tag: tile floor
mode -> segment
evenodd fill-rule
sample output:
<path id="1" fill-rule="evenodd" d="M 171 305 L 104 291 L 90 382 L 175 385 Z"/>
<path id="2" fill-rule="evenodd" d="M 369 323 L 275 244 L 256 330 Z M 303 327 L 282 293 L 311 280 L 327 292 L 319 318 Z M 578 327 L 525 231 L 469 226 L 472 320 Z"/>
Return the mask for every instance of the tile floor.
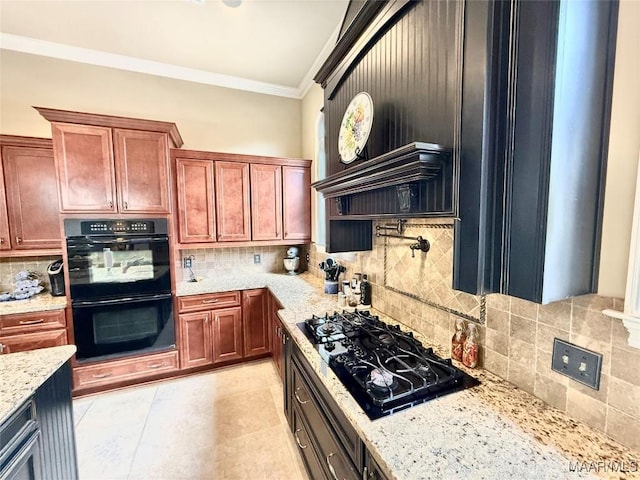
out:
<path id="1" fill-rule="evenodd" d="M 282 385 L 271 360 L 267 359 L 210 372 L 73 400 L 80 480 L 170 480 L 251 479 L 304 480 L 308 478 L 283 413 Z"/>

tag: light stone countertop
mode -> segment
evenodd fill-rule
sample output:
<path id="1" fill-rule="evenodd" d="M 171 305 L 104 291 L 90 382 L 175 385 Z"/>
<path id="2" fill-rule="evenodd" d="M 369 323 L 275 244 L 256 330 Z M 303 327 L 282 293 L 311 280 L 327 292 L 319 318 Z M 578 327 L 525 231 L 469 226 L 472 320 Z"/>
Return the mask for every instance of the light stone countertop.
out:
<path id="1" fill-rule="evenodd" d="M 529 394 L 485 370 L 465 370 L 482 382 L 479 386 L 441 397 L 374 421 L 370 420 L 296 325 L 313 314 L 323 314 L 336 308 L 336 297 L 323 294 L 321 280 L 307 273 L 299 276 L 289 276 L 285 274 L 267 274 L 226 276 L 194 283 L 181 282 L 176 290 L 179 296 L 185 295 L 268 287 L 285 307 L 279 313 L 290 334 L 340 408 L 360 435 L 372 455 L 391 478 L 412 480 L 424 478 L 448 479 L 459 478 L 487 479 L 520 478 L 551 479 L 588 478 L 599 461 L 611 466 L 621 465 L 636 472 L 599 472 L 600 477 L 616 479 L 639 478 L 640 452 L 634 452 L 610 439 L 604 434 L 574 420 Z M 415 337 L 444 357 L 448 355 L 447 350 L 416 332 Z M 374 310 L 385 322 L 398 324 L 394 320 Z M 581 467 L 581 472 L 569 471 L 572 465 Z"/>
<path id="2" fill-rule="evenodd" d="M 0 315 L 4 315 L 54 310 L 65 309 L 67 305 L 67 301 L 65 296 L 55 297 L 47 293 L 41 293 L 29 299 L 21 300 L 16 300 L 4 302 L 0 302 Z"/>
<path id="3" fill-rule="evenodd" d="M 76 348 L 73 344 L 2 355 L 0 355 L 0 424 L 4 421 L 32 396 L 38 388 L 70 358 L 76 352 Z"/>

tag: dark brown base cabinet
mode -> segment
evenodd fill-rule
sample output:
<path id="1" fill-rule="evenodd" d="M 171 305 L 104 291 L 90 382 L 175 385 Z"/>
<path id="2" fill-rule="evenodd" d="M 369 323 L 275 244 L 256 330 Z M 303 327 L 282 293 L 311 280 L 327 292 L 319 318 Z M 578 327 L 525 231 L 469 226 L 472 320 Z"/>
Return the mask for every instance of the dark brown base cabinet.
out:
<path id="1" fill-rule="evenodd" d="M 387 478 L 370 456 L 358 434 L 337 406 L 326 389 L 322 386 L 298 347 L 292 344 L 287 350 L 287 357 L 285 363 L 287 370 L 285 390 L 286 399 L 285 405 L 288 421 L 309 475 L 313 479 L 378 479 L 383 480 Z"/>
<path id="2" fill-rule="evenodd" d="M 75 436 L 71 398 L 71 364 L 67 362 L 42 385 L 37 390 L 32 398 L 26 402 L 0 426 L 0 479 L 5 480 L 73 480 L 78 478 Z"/>
<path id="3" fill-rule="evenodd" d="M 244 359 L 269 355 L 271 350 L 269 326 L 268 293 L 267 289 L 255 289 L 242 292 L 238 291 L 178 297 L 178 321 L 180 332 L 180 369 L 186 369 L 221 364 L 225 364 Z"/>

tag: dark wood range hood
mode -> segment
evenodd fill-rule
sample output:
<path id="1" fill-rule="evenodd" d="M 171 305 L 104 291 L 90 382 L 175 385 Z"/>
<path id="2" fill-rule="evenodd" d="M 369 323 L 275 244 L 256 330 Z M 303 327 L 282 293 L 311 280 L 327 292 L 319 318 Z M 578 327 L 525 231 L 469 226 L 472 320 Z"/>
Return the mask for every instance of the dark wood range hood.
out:
<path id="1" fill-rule="evenodd" d="M 314 79 L 323 87 L 327 161 L 326 178 L 313 184 L 325 197 L 327 253 L 372 250 L 372 220 L 385 218 L 446 217 L 454 219 L 453 289 L 475 294 L 500 293 L 544 303 L 596 291 L 613 80 L 618 2 L 528 1 L 351 0 L 335 48 Z M 336 148 L 344 113 L 353 97 L 366 91 L 373 100 L 375 117 L 366 147 L 370 158 L 344 166 Z"/>
<path id="2" fill-rule="evenodd" d="M 445 169 L 451 166 L 450 150 L 436 144 L 414 142 L 334 174 L 312 184 L 313 187 L 327 198 L 332 198 L 374 190 L 382 189 L 381 188 L 434 179 Z"/>

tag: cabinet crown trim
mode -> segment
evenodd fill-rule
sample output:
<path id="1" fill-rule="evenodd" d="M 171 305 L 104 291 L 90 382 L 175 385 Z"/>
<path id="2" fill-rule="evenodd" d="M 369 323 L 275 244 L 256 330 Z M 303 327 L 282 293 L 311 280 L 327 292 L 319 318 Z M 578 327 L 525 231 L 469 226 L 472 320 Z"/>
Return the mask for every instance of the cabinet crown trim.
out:
<path id="1" fill-rule="evenodd" d="M 132 118 L 100 114 L 70 111 L 41 107 L 33 106 L 45 119 L 51 122 L 56 122 L 127 129 L 157 132 L 168 134 L 174 147 L 180 147 L 184 144 L 181 136 L 175 123 L 171 122 Z"/>

